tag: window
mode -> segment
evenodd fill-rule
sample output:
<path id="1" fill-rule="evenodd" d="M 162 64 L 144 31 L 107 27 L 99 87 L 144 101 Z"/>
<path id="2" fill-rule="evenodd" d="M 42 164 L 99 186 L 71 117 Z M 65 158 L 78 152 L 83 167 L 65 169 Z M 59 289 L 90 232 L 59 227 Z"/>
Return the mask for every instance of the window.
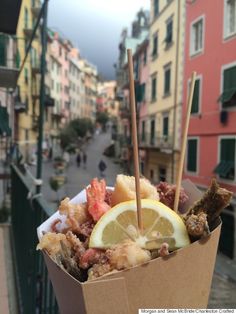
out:
<path id="1" fill-rule="evenodd" d="M 28 14 L 28 10 L 25 6 L 24 11 L 24 26 L 26 30 L 28 27 L 28 23 L 29 19 Z"/>
<path id="2" fill-rule="evenodd" d="M 198 146 L 197 139 L 188 139 L 187 148 L 187 171 L 190 172 L 197 172 L 197 152 Z"/>
<path id="3" fill-rule="evenodd" d="M 156 77 L 153 77 L 152 80 L 152 87 L 151 96 L 151 100 L 154 101 L 156 100 Z"/>
<path id="4" fill-rule="evenodd" d="M 196 21 L 196 22 L 192 24 L 191 29 L 190 50 L 190 54 L 193 55 L 198 53 L 202 51 L 203 49 L 203 18 L 201 18 Z"/>
<path id="5" fill-rule="evenodd" d="M 146 84 L 144 83 L 142 84 L 141 85 L 141 101 L 145 101 L 145 96 L 146 88 Z"/>
<path id="6" fill-rule="evenodd" d="M 172 42 L 173 40 L 173 19 L 171 18 L 172 19 L 168 19 L 166 23 L 166 37 L 165 39 L 167 49 Z"/>
<path id="7" fill-rule="evenodd" d="M 220 97 L 219 100 L 222 104 L 222 108 L 227 108 L 232 107 L 236 105 L 236 66 L 235 66 L 228 68 L 223 71 L 223 92 Z"/>
<path id="8" fill-rule="evenodd" d="M 171 71 L 170 67 L 166 67 L 164 70 L 164 96 L 166 96 L 170 94 L 170 89 L 171 75 Z"/>
<path id="9" fill-rule="evenodd" d="M 141 139 L 143 143 L 145 140 L 145 131 L 146 125 L 145 121 L 142 121 L 142 128 Z"/>
<path id="10" fill-rule="evenodd" d="M 156 17 L 159 13 L 159 0 L 154 0 L 154 17 Z"/>
<path id="11" fill-rule="evenodd" d="M 163 119 L 163 135 L 164 137 L 168 137 L 169 129 L 169 118 L 168 116 L 164 116 Z"/>
<path id="12" fill-rule="evenodd" d="M 166 182 L 166 168 L 162 167 L 159 167 L 159 181 L 162 182 Z"/>
<path id="13" fill-rule="evenodd" d="M 153 59 L 157 57 L 158 49 L 158 37 L 156 33 L 153 37 L 153 48 L 152 55 Z"/>
<path id="14" fill-rule="evenodd" d="M 24 70 L 24 78 L 25 84 L 28 84 L 28 70 L 26 67 Z"/>
<path id="15" fill-rule="evenodd" d="M 193 97 L 191 110 L 191 114 L 195 114 L 199 112 L 199 107 L 200 91 L 200 79 L 196 79 L 195 82 Z M 190 89 L 190 82 L 189 84 L 189 91 Z"/>
<path id="16" fill-rule="evenodd" d="M 236 0 L 225 0 L 224 19 L 224 36 L 226 37 L 236 34 Z"/>
<path id="17" fill-rule="evenodd" d="M 150 145 L 154 145 L 155 141 L 155 120 L 151 120 L 150 133 Z"/>
<path id="18" fill-rule="evenodd" d="M 235 159 L 236 147 L 236 138 L 222 138 L 220 141 L 220 161 L 216 168 L 215 167 L 214 172 L 218 174 L 220 178 L 230 180 L 235 180 L 235 163 L 236 157 Z"/>
<path id="19" fill-rule="evenodd" d="M 147 48 L 146 48 L 143 55 L 143 64 L 146 65 L 147 63 Z"/>

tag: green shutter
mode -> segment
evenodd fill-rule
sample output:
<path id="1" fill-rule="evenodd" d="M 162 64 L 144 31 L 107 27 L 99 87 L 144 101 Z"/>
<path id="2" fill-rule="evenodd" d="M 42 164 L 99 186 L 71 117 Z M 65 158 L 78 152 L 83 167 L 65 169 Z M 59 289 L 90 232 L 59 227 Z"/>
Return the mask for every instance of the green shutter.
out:
<path id="1" fill-rule="evenodd" d="M 235 139 L 221 139 L 220 154 L 220 163 L 227 166 L 227 169 L 225 166 L 223 169 L 219 174 L 221 178 L 232 179 L 234 179 L 235 173 Z"/>
<path id="2" fill-rule="evenodd" d="M 165 76 L 164 89 L 164 93 L 165 95 L 170 93 L 170 85 L 171 71 L 172 70 L 169 69 L 165 70 Z"/>
<path id="3" fill-rule="evenodd" d="M 159 0 L 154 0 L 154 12 L 155 18 L 159 13 Z"/>
<path id="4" fill-rule="evenodd" d="M 189 139 L 188 142 L 187 165 L 187 171 L 194 172 L 198 171 L 197 170 L 197 140 L 195 139 Z"/>
<path id="5" fill-rule="evenodd" d="M 152 81 L 152 100 L 153 102 L 156 98 L 156 78 L 153 78 Z"/>
<path id="6" fill-rule="evenodd" d="M 4 35 L 0 35 L 0 66 L 6 66 L 6 36 Z"/>
<path id="7" fill-rule="evenodd" d="M 224 92 L 232 89 L 236 90 L 236 66 L 235 66 L 228 69 L 224 70 L 224 87 L 223 85 Z"/>
<path id="8" fill-rule="evenodd" d="M 168 136 L 168 132 L 169 122 L 169 118 L 168 117 L 164 117 L 163 120 L 163 136 Z"/>
<path id="9" fill-rule="evenodd" d="M 195 82 L 195 84 L 193 98 L 191 110 L 191 113 L 198 113 L 199 111 L 199 103 L 200 87 L 200 79 L 197 79 Z"/>

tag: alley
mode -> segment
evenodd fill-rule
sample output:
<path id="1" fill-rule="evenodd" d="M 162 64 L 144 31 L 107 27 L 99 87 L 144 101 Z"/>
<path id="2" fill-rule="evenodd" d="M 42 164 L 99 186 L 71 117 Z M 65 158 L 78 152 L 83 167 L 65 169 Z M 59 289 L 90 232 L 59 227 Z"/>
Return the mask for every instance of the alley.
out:
<path id="1" fill-rule="evenodd" d="M 113 185 L 117 174 L 121 172 L 119 164 L 115 164 L 113 159 L 108 158 L 102 154 L 104 150 L 111 142 L 111 137 L 110 133 L 103 133 L 101 134 L 95 134 L 88 144 L 83 148 L 87 154 L 87 164 L 85 169 L 82 163 L 81 163 L 80 167 L 77 167 L 76 162 L 76 155 L 74 154 L 70 156 L 70 160 L 69 165 L 66 169 L 65 172 L 67 182 L 59 191 L 59 197 L 60 199 L 66 196 L 71 198 L 77 194 L 83 188 L 90 183 L 91 179 L 95 177 L 99 177 L 98 163 L 101 159 L 105 161 L 107 168 L 105 172 L 107 185 Z M 52 191 L 49 185 L 49 179 L 54 173 L 52 162 L 45 161 L 43 167 L 43 179 L 44 183 L 43 188 L 43 193 L 46 199 L 50 203 L 55 203 L 51 205 L 55 207 L 56 193 Z"/>

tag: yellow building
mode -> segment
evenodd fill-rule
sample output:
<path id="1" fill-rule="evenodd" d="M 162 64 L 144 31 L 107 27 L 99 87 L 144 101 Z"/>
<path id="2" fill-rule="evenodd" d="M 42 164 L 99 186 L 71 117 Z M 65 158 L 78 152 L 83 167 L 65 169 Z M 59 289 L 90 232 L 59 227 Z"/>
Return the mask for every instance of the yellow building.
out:
<path id="1" fill-rule="evenodd" d="M 150 16 L 151 20 L 150 29 L 150 50 L 151 54 L 150 67 L 149 92 L 148 121 L 146 121 L 145 140 L 141 145 L 145 149 L 146 161 L 145 174 L 149 179 L 155 183 L 162 181 L 175 182 L 176 178 L 176 171 L 178 163 L 181 131 L 182 86 L 183 70 L 184 40 L 185 4 L 185 0 L 151 0 L 151 12 Z"/>
<path id="2" fill-rule="evenodd" d="M 26 161 L 29 161 L 31 154 L 35 151 L 37 143 L 38 122 L 39 106 L 40 72 L 40 58 L 41 54 L 40 35 L 40 30 L 38 29 L 29 54 L 20 75 L 18 82 L 18 87 L 17 92 L 21 103 L 24 103 L 24 112 L 17 113 L 16 120 L 16 137 L 21 151 L 25 157 Z M 22 62 L 26 54 L 27 47 L 30 41 L 41 7 L 40 0 L 23 0 L 22 3 L 17 29 L 18 47 L 21 62 Z"/>

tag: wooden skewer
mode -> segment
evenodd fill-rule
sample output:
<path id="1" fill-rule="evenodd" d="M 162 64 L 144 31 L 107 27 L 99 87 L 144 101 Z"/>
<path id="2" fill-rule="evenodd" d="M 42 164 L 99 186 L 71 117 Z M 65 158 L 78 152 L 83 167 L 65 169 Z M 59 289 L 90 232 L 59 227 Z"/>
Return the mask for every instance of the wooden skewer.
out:
<path id="1" fill-rule="evenodd" d="M 181 185 L 183 169 L 184 164 L 184 160 L 186 148 L 188 130 L 190 117 L 192 104 L 194 89 L 195 82 L 196 76 L 196 72 L 193 72 L 192 74 L 190 90 L 188 100 L 187 112 L 182 141 L 180 158 L 178 172 L 177 177 L 176 188 L 174 204 L 174 211 L 178 213 L 179 198 Z"/>
<path id="2" fill-rule="evenodd" d="M 138 222 L 138 226 L 141 234 L 143 230 L 142 216 L 141 209 L 140 187 L 139 163 L 138 147 L 137 134 L 136 115 L 135 94 L 134 83 L 133 66 L 133 62 L 132 51 L 133 50 L 129 49 L 127 50 L 128 60 L 129 75 L 130 91 L 130 106 L 131 110 L 132 132 L 133 153 L 134 161 L 134 172 L 135 178 L 136 196 L 137 212 Z"/>

